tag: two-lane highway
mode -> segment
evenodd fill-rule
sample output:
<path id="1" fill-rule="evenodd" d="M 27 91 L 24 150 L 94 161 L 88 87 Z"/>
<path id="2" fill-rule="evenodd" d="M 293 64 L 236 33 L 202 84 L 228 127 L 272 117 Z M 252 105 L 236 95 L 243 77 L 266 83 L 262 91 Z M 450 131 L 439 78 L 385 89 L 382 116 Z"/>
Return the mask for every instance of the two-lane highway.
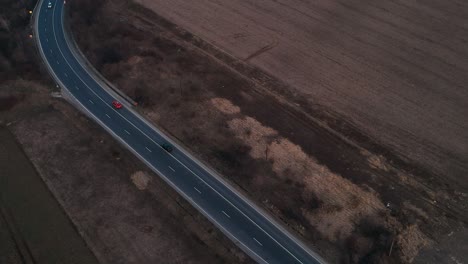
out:
<path id="1" fill-rule="evenodd" d="M 71 101 L 97 122 L 167 182 L 223 232 L 256 261 L 266 263 L 324 263 L 321 259 L 276 223 L 262 210 L 258 208 L 219 177 L 174 143 L 132 110 L 127 107 L 116 109 L 110 105 L 115 98 L 100 83 L 90 69 L 87 69 L 73 49 L 64 26 L 64 0 L 52 0 L 50 9 L 48 5 L 49 1 L 40 0 L 36 8 L 34 16 L 35 20 L 34 24 L 36 39 L 42 57 L 48 69 L 58 84 L 71 95 Z M 169 153 L 160 146 L 166 142 L 174 147 L 173 151 Z"/>

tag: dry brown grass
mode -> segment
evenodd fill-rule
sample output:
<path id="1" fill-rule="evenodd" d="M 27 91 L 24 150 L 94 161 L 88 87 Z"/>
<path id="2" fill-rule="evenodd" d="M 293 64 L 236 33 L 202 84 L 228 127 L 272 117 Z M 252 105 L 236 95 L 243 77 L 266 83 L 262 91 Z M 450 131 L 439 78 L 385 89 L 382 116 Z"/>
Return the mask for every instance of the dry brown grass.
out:
<path id="1" fill-rule="evenodd" d="M 268 159 L 272 164 L 273 171 L 280 177 L 306 186 L 302 195 L 308 200 L 312 195 L 319 199 L 323 204 L 318 210 L 310 211 L 305 208 L 301 209 L 304 215 L 315 228 L 324 236 L 333 241 L 342 240 L 349 236 L 353 230 L 355 224 L 367 217 L 376 217 L 378 211 L 384 209 L 383 204 L 375 194 L 365 190 L 338 175 L 334 174 L 326 167 L 318 164 L 316 160 L 304 153 L 300 146 L 294 144 L 285 138 L 277 137 L 272 142 L 272 136 L 277 136 L 277 131 L 264 126 L 251 117 L 231 119 L 228 126 L 233 130 L 237 137 L 242 139 L 251 148 L 250 155 L 256 159 Z"/>
<path id="2" fill-rule="evenodd" d="M 430 243 L 429 239 L 420 231 L 418 225 L 411 225 L 400 233 L 397 237 L 397 242 L 399 246 L 402 253 L 402 259 L 407 262 L 411 263 L 417 255 L 422 248 L 428 246 Z"/>
<path id="3" fill-rule="evenodd" d="M 226 99 L 222 98 L 212 98 L 211 101 L 212 104 L 220 111 L 225 114 L 235 114 L 240 112 L 240 108 L 239 107 L 232 104 L 232 102 Z"/>
<path id="4" fill-rule="evenodd" d="M 356 229 L 356 225 L 370 219 L 375 222 L 379 222 L 396 232 L 401 231 L 396 242 L 401 251 L 404 261 L 411 262 L 420 249 L 428 245 L 429 241 L 421 231 L 414 225 L 405 228 L 392 217 L 385 217 L 385 207 L 376 193 L 369 189 L 364 189 L 330 170 L 305 153 L 301 148 L 284 137 L 280 137 L 276 131 L 263 125 L 252 117 L 245 116 L 238 118 L 233 118 L 228 123 L 230 128 L 235 134 L 240 139 L 251 148 L 250 157 L 257 159 L 266 159 L 271 162 L 273 171 L 283 180 L 292 181 L 304 187 L 302 195 L 306 202 L 317 198 L 320 202 L 319 208 L 313 209 L 305 207 L 300 208 L 303 215 L 316 230 L 331 241 L 347 241 Z M 385 168 L 384 161 L 378 158 L 371 159 L 378 169 Z M 268 181 L 268 175 L 256 175 L 255 183 Z M 359 235 L 356 239 L 366 245 L 371 243 L 368 238 Z M 423 217 L 427 217 L 419 208 L 417 213 L 422 213 Z"/>
<path id="5" fill-rule="evenodd" d="M 253 118 L 249 117 L 243 118 L 236 118 L 229 121 L 229 128 L 235 132 L 238 137 L 251 147 L 250 154 L 252 158 L 258 159 L 262 158 L 266 159 L 268 155 L 268 149 L 270 142 L 270 138 L 277 135 L 276 131 L 268 127 L 262 126 L 258 121 Z"/>
<path id="6" fill-rule="evenodd" d="M 380 169 L 386 171 L 388 171 L 388 167 L 387 167 L 385 158 L 383 156 L 379 155 L 380 156 L 374 155 L 372 155 L 368 157 L 368 161 L 371 167 L 376 169 Z"/>
<path id="7" fill-rule="evenodd" d="M 139 190 L 143 190 L 147 189 L 148 185 L 151 181 L 151 179 L 149 175 L 142 171 L 137 171 L 130 176 L 132 181 Z"/>
<path id="8" fill-rule="evenodd" d="M 406 201 L 403 204 L 403 208 L 404 208 L 411 211 L 415 213 L 424 219 L 427 220 L 430 218 L 427 212 L 424 210 Z"/>

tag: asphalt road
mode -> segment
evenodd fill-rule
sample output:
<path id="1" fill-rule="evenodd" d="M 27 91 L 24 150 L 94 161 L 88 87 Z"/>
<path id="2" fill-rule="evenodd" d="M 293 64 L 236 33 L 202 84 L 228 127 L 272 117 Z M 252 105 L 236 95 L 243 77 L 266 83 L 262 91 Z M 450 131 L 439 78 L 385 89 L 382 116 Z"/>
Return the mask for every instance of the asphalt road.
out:
<path id="1" fill-rule="evenodd" d="M 35 24 L 36 38 L 41 55 L 51 74 L 58 83 L 74 97 L 74 103 L 94 119 L 118 140 L 128 148 L 175 189 L 224 233 L 256 261 L 266 263 L 324 263 L 319 257 L 277 224 L 260 209 L 255 206 L 216 175 L 171 141 L 158 130 L 150 125 L 132 110 L 127 107 L 117 110 L 110 105 L 115 98 L 99 84 L 91 70 L 85 68 L 75 52 L 71 50 L 72 46 L 67 40 L 64 24 L 64 0 L 51 0 L 52 8 L 48 8 L 48 1 L 40 0 L 35 11 Z M 169 143 L 175 148 L 170 154 L 161 147 L 161 143 Z"/>

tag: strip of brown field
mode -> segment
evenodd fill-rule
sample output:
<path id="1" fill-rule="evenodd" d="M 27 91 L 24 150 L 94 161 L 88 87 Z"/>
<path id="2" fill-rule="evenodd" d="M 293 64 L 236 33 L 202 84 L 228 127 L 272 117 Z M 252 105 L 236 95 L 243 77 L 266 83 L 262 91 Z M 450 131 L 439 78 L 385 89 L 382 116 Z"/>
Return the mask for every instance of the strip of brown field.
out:
<path id="1" fill-rule="evenodd" d="M 0 236 L 0 263 L 84 263 L 97 264 L 98 262 L 92 251 L 88 247 L 75 227 L 40 177 L 12 134 L 4 127 L 0 125 L 0 233 L 8 233 L 10 236 Z"/>
<path id="2" fill-rule="evenodd" d="M 198 37 L 241 60 L 245 60 L 285 83 L 294 91 L 307 99 L 307 103 L 345 121 L 373 140 L 382 144 L 404 158 L 421 165 L 444 180 L 468 188 L 466 177 L 468 170 L 468 103 L 468 91 L 465 86 L 468 81 L 468 9 L 466 3 L 428 0 L 422 1 L 344 1 L 332 0 L 310 1 L 289 0 L 273 1 L 241 1 L 219 0 L 186 1 L 136 0 L 138 2 Z M 260 53 L 266 46 L 271 48 Z"/>

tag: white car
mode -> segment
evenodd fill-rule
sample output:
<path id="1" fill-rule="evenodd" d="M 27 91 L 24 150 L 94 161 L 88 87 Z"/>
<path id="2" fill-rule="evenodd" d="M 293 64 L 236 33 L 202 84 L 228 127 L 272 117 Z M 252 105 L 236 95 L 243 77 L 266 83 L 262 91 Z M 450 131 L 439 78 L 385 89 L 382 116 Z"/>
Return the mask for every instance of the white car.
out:
<path id="1" fill-rule="evenodd" d="M 49 1 L 47 6 L 49 9 L 52 8 L 52 2 Z"/>

